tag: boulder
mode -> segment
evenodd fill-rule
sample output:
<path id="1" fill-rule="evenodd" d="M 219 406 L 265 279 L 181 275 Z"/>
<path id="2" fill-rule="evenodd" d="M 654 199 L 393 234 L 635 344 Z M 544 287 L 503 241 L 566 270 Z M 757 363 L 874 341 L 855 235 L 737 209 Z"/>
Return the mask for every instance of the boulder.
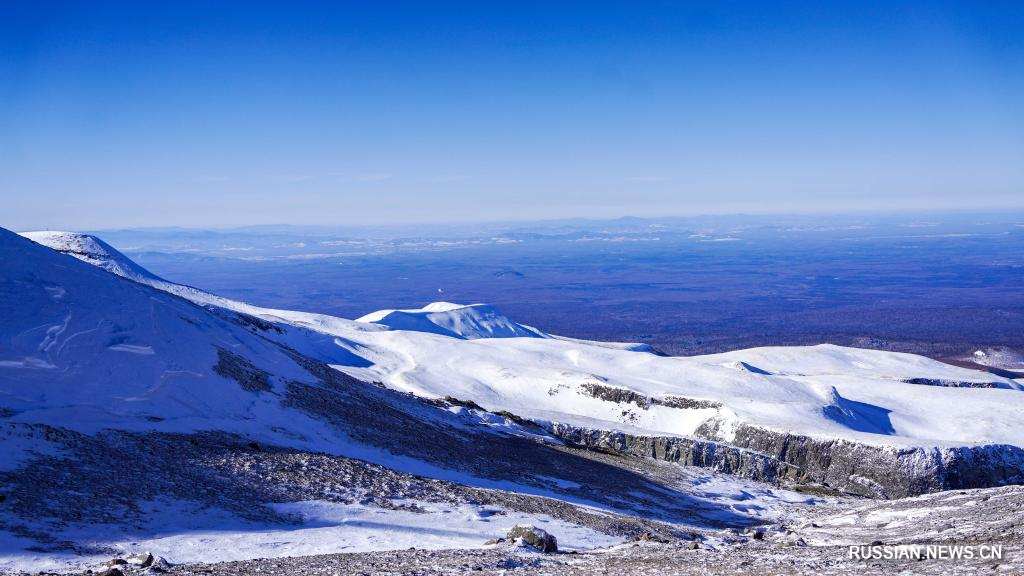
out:
<path id="1" fill-rule="evenodd" d="M 171 567 L 170 563 L 167 560 L 160 556 L 154 556 L 148 568 L 151 572 L 164 572 L 170 569 Z"/>
<path id="2" fill-rule="evenodd" d="M 145 568 L 150 566 L 154 559 L 152 554 L 148 552 L 142 552 L 144 553 L 132 555 L 127 558 L 127 563 L 136 566 Z"/>
<path id="3" fill-rule="evenodd" d="M 545 553 L 557 552 L 557 540 L 554 536 L 539 528 L 531 525 L 522 524 L 514 527 L 507 534 L 506 539 L 510 541 L 520 540 L 524 543 Z"/>
<path id="4" fill-rule="evenodd" d="M 647 532 L 640 535 L 636 536 L 632 539 L 635 542 L 654 542 L 664 544 L 671 542 L 668 539 L 650 532 Z"/>

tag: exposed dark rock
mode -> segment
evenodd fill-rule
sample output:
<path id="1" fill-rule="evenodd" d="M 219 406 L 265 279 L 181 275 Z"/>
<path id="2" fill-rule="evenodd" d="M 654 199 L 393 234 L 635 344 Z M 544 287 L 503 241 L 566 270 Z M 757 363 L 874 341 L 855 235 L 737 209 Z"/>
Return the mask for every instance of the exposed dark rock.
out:
<path id="1" fill-rule="evenodd" d="M 138 554 L 129 556 L 127 559 L 127 564 L 138 566 L 145 568 L 150 566 L 154 560 L 154 556 L 148 552 Z"/>
<path id="2" fill-rule="evenodd" d="M 265 332 L 272 331 L 278 334 L 283 334 L 284 330 L 274 323 L 249 315 L 240 313 L 236 313 L 236 323 L 242 326 L 260 330 Z"/>
<path id="3" fill-rule="evenodd" d="M 364 386 L 368 384 L 332 368 L 327 364 L 300 353 L 292 348 L 276 341 L 269 340 L 267 341 L 278 346 L 295 362 L 318 380 L 323 385 L 337 391 L 349 390 L 351 386 Z"/>
<path id="4" fill-rule="evenodd" d="M 793 473 L 787 478 L 796 482 L 825 484 L 849 493 L 872 497 L 893 498 L 917 495 L 951 489 L 993 487 L 1024 482 L 1024 449 L 1007 445 L 941 448 L 902 448 L 887 446 L 872 446 L 839 439 L 818 439 L 767 430 L 749 425 L 738 425 L 729 444 L 763 453 L 792 466 Z"/>
<path id="5" fill-rule="evenodd" d="M 235 380 L 243 390 L 250 392 L 266 392 L 272 390 L 269 378 L 269 373 L 256 367 L 246 358 L 223 348 L 218 347 L 218 362 L 213 368 L 216 373 L 226 378 Z"/>
<path id="6" fill-rule="evenodd" d="M 767 430 L 743 424 L 736 426 L 728 444 L 721 442 L 722 434 L 715 422 L 711 422 L 697 430 L 697 438 L 643 436 L 578 427 L 560 423 L 549 423 L 545 428 L 549 433 L 569 443 L 602 451 L 637 455 L 708 468 L 758 481 L 823 486 L 840 492 L 878 498 L 893 498 L 917 495 L 951 489 L 992 487 L 1024 483 L 1024 450 L 1010 445 L 945 448 L 900 448 L 885 446 L 872 446 L 844 440 L 812 438 Z"/>
<path id="7" fill-rule="evenodd" d="M 587 382 L 580 385 L 581 391 L 590 396 L 605 401 L 619 403 L 631 403 L 645 410 L 654 405 L 658 405 L 681 409 L 692 409 L 721 408 L 721 403 L 713 401 L 692 399 L 679 396 L 666 396 L 662 398 L 650 397 L 637 393 L 631 390 L 591 382 Z"/>
<path id="8" fill-rule="evenodd" d="M 506 540 L 513 541 L 520 539 L 525 543 L 543 552 L 548 553 L 557 552 L 557 539 L 552 535 L 548 533 L 544 530 L 532 525 L 517 525 L 510 530 L 506 536 Z"/>
<path id="9" fill-rule="evenodd" d="M 646 396 L 626 389 L 589 382 L 586 382 L 580 385 L 580 390 L 592 397 L 609 402 L 622 403 L 632 403 L 646 410 L 650 405 L 650 399 Z"/>
<path id="10" fill-rule="evenodd" d="M 609 452 L 630 454 L 681 463 L 686 465 L 704 467 L 754 480 L 776 482 L 788 477 L 795 477 L 798 471 L 788 464 L 769 456 L 712 441 L 690 438 L 641 436 L 573 426 L 561 423 L 550 423 L 546 428 L 549 433 L 571 444 Z"/>
<path id="11" fill-rule="evenodd" d="M 444 401 L 451 405 L 461 406 L 469 409 L 473 409 L 483 411 L 485 410 L 482 407 L 470 400 L 463 400 L 450 396 L 445 396 Z"/>
<path id="12" fill-rule="evenodd" d="M 654 542 L 666 544 L 670 542 L 670 540 L 666 538 L 657 535 L 650 532 L 645 532 L 644 534 L 634 537 L 633 540 L 635 542 Z"/>
<path id="13" fill-rule="evenodd" d="M 662 398 L 651 398 L 651 404 L 657 405 L 661 405 L 673 408 L 684 409 L 713 409 L 722 408 L 722 403 L 715 401 L 694 399 L 678 396 L 666 396 Z"/>
<path id="14" fill-rule="evenodd" d="M 276 324 L 272 322 L 250 315 L 221 308 L 217 306 L 207 305 L 202 307 L 215 315 L 244 328 L 247 328 L 254 333 L 258 331 L 267 332 L 273 332 L 279 334 L 284 334 L 285 330 Z"/>
<path id="15" fill-rule="evenodd" d="M 1005 385 L 994 382 L 973 382 L 928 378 L 905 378 L 900 381 L 911 384 L 944 387 L 969 388 L 994 388 L 1005 387 Z"/>
<path id="16" fill-rule="evenodd" d="M 505 410 L 500 410 L 493 413 L 522 426 L 534 427 L 538 425 L 535 422 L 521 417 L 515 414 Z"/>

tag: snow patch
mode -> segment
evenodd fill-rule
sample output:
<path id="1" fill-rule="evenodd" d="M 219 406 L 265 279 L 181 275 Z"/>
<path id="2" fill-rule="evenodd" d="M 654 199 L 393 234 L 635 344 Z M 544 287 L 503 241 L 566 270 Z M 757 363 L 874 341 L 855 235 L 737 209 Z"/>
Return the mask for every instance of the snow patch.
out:
<path id="1" fill-rule="evenodd" d="M 0 545 L 5 551 L 0 560 L 0 571 L 28 571 L 94 568 L 111 557 L 150 552 L 174 563 L 218 562 L 351 552 L 367 552 L 415 548 L 426 549 L 482 548 L 487 540 L 504 536 L 516 524 L 533 524 L 557 536 L 561 550 L 579 551 L 619 544 L 623 539 L 541 514 L 528 514 L 495 507 L 468 504 L 456 505 L 413 500 L 393 500 L 388 508 L 364 504 L 314 500 L 270 505 L 275 511 L 296 518 L 296 524 L 250 523 L 217 509 L 197 509 L 193 503 L 177 501 L 144 502 L 147 513 L 147 525 L 130 533 L 122 526 L 72 526 L 55 536 L 74 542 L 85 548 L 110 549 L 114 553 L 80 556 L 35 553 L 30 549 L 38 543 L 0 531 Z"/>

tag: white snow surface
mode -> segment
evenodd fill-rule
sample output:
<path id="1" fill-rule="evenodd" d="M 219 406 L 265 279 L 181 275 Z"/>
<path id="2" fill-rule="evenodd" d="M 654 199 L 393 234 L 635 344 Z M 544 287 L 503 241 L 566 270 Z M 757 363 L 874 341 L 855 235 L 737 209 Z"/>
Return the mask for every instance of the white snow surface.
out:
<path id="1" fill-rule="evenodd" d="M 81 260 L 102 268 L 117 275 L 131 279 L 137 282 L 165 282 L 137 264 L 102 240 L 92 235 L 80 233 L 57 231 L 35 231 L 22 233 L 24 237 L 63 253 L 71 255 Z"/>
<path id="2" fill-rule="evenodd" d="M 348 503 L 319 500 L 270 504 L 274 510 L 297 517 L 298 523 L 285 525 L 244 520 L 229 512 L 175 499 L 163 498 L 139 503 L 145 519 L 139 526 L 101 525 L 71 522 L 52 536 L 77 543 L 81 548 L 117 551 L 91 554 L 34 550 L 38 542 L 0 530 L 0 573 L 50 571 L 66 572 L 94 569 L 112 557 L 150 552 L 176 564 L 214 562 L 349 552 L 364 552 L 407 549 L 483 548 L 487 540 L 504 537 L 514 525 L 531 524 L 556 536 L 560 551 L 589 550 L 622 544 L 624 538 L 600 533 L 590 528 L 538 513 L 526 513 L 491 505 L 448 503 L 407 499 L 391 501 L 409 509 L 386 509 L 357 502 Z M 765 523 L 780 522 L 790 515 L 790 504 L 825 503 L 829 501 L 711 471 L 695 469 L 678 489 L 710 509 L 720 510 L 722 514 L 740 514 Z M 602 509 L 583 506 L 587 510 L 601 514 Z M 667 462 L 658 462 L 659 466 L 675 466 Z M 695 515 L 694 526 L 703 521 Z"/>
<path id="3" fill-rule="evenodd" d="M 393 502 L 411 509 L 387 509 L 365 504 L 324 501 L 291 502 L 270 505 L 277 511 L 300 519 L 297 525 L 246 522 L 227 512 L 206 508 L 200 509 L 193 503 L 174 500 L 141 502 L 147 518 L 146 525 L 126 530 L 124 526 L 73 525 L 55 536 L 77 543 L 83 547 L 116 551 L 90 555 L 31 551 L 33 542 L 0 532 L 0 542 L 7 541 L 12 549 L 0 555 L 0 571 L 80 570 L 94 568 L 114 556 L 122 557 L 147 552 L 166 558 L 175 563 L 216 562 L 354 552 L 367 552 L 415 548 L 424 549 L 482 548 L 487 540 L 505 536 L 518 523 L 535 525 L 556 535 L 560 549 L 582 551 L 621 543 L 623 539 L 541 514 L 530 514 L 489 506 L 465 504 L 457 505 L 409 500 Z"/>
<path id="4" fill-rule="evenodd" d="M 740 422 L 819 438 L 841 438 L 878 445 L 935 447 L 1000 443 L 1024 446 L 1024 397 L 1019 383 L 988 373 L 957 367 L 915 355 L 834 346 L 768 347 L 695 357 L 663 357 L 643 351 L 643 347 L 552 337 L 508 320 L 489 307 L 439 303 L 417 310 L 384 310 L 353 321 L 325 315 L 260 308 L 159 279 L 107 247 L 117 263 L 71 254 L 127 278 L 202 304 L 224 307 L 278 323 L 285 333 L 274 337 L 357 378 L 428 397 L 452 397 L 473 401 L 490 410 L 508 410 L 520 416 L 605 429 L 664 435 L 690 435 L 711 418 L 721 422 L 720 431 Z M 220 378 L 210 374 L 210 346 L 193 351 L 196 327 L 183 321 L 182 302 L 108 282 L 99 287 L 97 278 L 62 260 L 52 260 L 68 274 L 36 279 L 30 302 L 3 298 L 5 319 L 0 335 L 0 402 L 25 409 L 14 418 L 52 420 L 59 412 L 70 422 L 106 418 L 124 425 L 159 427 L 133 415 L 154 414 L 191 425 L 241 411 L 258 422 L 272 417 L 263 401 L 253 401 L 250 393 L 200 385 Z M 706 402 L 699 408 L 609 402 L 587 393 L 597 386 L 627 390 L 649 399 L 681 398 Z M 27 274 L 40 268 L 37 252 L 11 253 L 11 239 L 3 238 L 5 276 L 11 266 Z M 275 351 L 251 350 L 271 372 L 284 376 L 295 367 Z M 230 345 L 241 346 L 233 325 L 202 327 L 204 341 L 214 336 Z M 903 382 L 911 378 L 974 383 L 996 383 L 998 388 L 941 387 Z M 28 235 L 58 250 L 72 242 L 53 232 Z M 65 258 L 50 251 L 46 259 Z M 125 382 L 115 390 L 109 382 Z"/>
<path id="5" fill-rule="evenodd" d="M 491 306 L 484 304 L 462 305 L 445 302 L 434 302 L 420 309 L 400 310 L 382 310 L 361 317 L 356 321 L 383 325 L 392 329 L 432 333 L 465 339 L 530 337 L 539 338 L 547 336 L 538 330 L 513 322 L 499 313 Z"/>
<path id="6" fill-rule="evenodd" d="M 133 270 L 131 261 L 97 268 L 37 245 L 0 229 L 0 404 L 6 421 L 49 424 L 89 433 L 105 428 L 171 431 L 220 430 L 239 433 L 275 443 L 314 444 L 338 439 L 328 426 L 280 405 L 277 394 L 245 392 L 238 383 L 214 372 L 220 348 L 248 358 L 257 367 L 274 375 L 268 381 L 273 390 L 281 391 L 286 379 L 312 381 L 310 375 L 275 345 L 210 311 L 166 292 L 116 277 L 104 270 Z M 334 343 L 337 338 L 295 328 L 283 332 L 280 337 L 341 361 L 349 361 L 351 354 Z M 23 456 L 6 454 L 0 458 L 0 469 L 16 465 Z M 142 278 L 156 278 L 140 268 Z"/>
<path id="7" fill-rule="evenodd" d="M 360 458 L 406 472 L 465 482 L 463 475 L 348 441 L 327 425 L 279 404 L 276 394 L 243 391 L 238 383 L 214 372 L 218 347 L 241 355 L 272 375 L 268 381 L 276 392 L 288 380 L 310 381 L 310 375 L 267 338 L 273 338 L 358 378 L 428 397 L 451 396 L 525 417 L 648 434 L 689 435 L 711 418 L 728 424 L 747 423 L 781 431 L 894 446 L 942 446 L 1002 443 L 1024 446 L 1024 395 L 1015 381 L 913 355 L 831 346 L 761 348 L 697 357 L 662 357 L 635 345 L 592 342 L 554 336 L 515 323 L 486 307 L 442 303 L 402 312 L 420 319 L 398 326 L 389 310 L 354 321 L 321 314 L 261 308 L 163 280 L 94 237 L 52 232 L 27 234 L 33 240 L 74 256 L 77 260 L 0 229 L 0 422 L 43 423 L 91 433 L 103 428 L 168 431 L 225 430 L 261 441 Z M 429 514 L 317 501 L 280 505 L 303 518 L 298 526 L 252 525 L 216 511 L 188 510 L 188 502 L 152 502 L 152 525 L 131 533 L 71 525 L 59 538 L 105 545 L 127 552 L 148 550 L 177 562 L 407 548 L 473 547 L 519 523 L 533 523 L 557 535 L 561 548 L 580 549 L 614 544 L 607 536 L 551 518 L 468 505 L 457 506 L 422 502 Z M 785 500 L 799 497 L 710 473 L 696 476 L 689 491 L 699 498 L 729 503 L 737 512 L 775 517 Z M 66 569 L 91 559 L 32 552 L 34 542 L 1 531 L 0 570 Z M 59 449 L 26 432 L 0 434 L 0 471 L 12 471 L 37 455 Z M 684 409 L 655 404 L 617 403 L 593 397 L 587 390 L 607 387 L 631 391 L 648 399 L 682 398 L 707 402 L 701 407 Z M 263 331 L 258 338 L 246 327 L 226 320 L 220 307 L 272 321 L 282 331 Z M 999 388 L 937 387 L 903 382 L 912 378 L 998 384 Z M 475 480 L 471 483 L 484 488 L 514 489 Z"/>

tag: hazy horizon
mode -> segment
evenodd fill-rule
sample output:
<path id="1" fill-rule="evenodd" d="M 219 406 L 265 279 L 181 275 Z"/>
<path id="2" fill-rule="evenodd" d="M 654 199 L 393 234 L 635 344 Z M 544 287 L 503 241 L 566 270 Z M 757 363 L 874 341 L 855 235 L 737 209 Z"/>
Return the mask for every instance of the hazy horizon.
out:
<path id="1" fill-rule="evenodd" d="M 956 221 L 975 218 L 989 218 L 1013 220 L 1024 217 L 1024 206 L 1000 209 L 956 210 L 942 209 L 872 210 L 785 212 L 735 212 L 645 215 L 629 214 L 605 217 L 568 217 L 472 220 L 385 222 L 377 223 L 294 223 L 279 221 L 258 222 L 236 225 L 182 225 L 178 224 L 134 226 L 128 225 L 88 226 L 81 225 L 61 226 L 14 226 L 0 221 L 0 226 L 16 232 L 51 230 L 93 233 L 128 231 L 206 231 L 227 233 L 257 229 L 278 229 L 292 231 L 366 231 L 419 230 L 435 232 L 448 231 L 463 231 L 468 228 L 491 228 L 552 227 L 568 225 L 602 225 L 633 221 L 652 223 L 663 222 L 684 222 L 715 221 L 720 224 L 738 223 L 742 221 L 751 221 L 765 225 L 779 224 L 790 220 L 859 221 L 877 223 L 881 220 L 932 218 Z"/>

